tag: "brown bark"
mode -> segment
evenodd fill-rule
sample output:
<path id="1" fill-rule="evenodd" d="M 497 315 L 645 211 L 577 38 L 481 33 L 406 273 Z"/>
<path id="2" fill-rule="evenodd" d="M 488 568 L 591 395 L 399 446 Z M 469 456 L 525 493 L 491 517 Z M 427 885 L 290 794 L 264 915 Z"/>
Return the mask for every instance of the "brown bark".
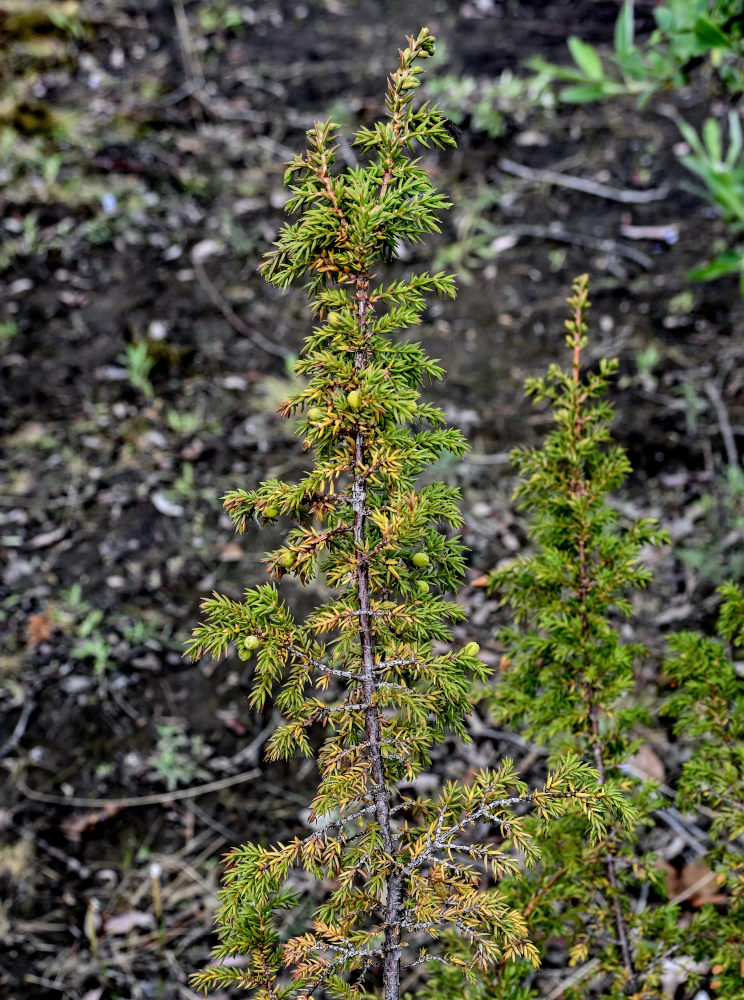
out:
<path id="1" fill-rule="evenodd" d="M 385 915 L 383 978 L 385 1000 L 399 1000 L 401 939 L 400 922 L 403 886 L 401 876 L 392 869 L 396 849 L 390 817 L 390 795 L 382 749 L 381 719 L 378 708 L 373 704 L 376 691 L 374 664 L 374 645 L 368 563 L 365 541 L 367 485 L 362 471 L 365 457 L 364 436 L 358 429 L 355 436 L 355 473 L 351 489 L 356 570 L 363 700 L 365 705 L 365 721 L 367 752 L 371 767 L 375 813 L 384 849 L 390 860 L 391 868 L 388 876 Z M 357 321 L 360 329 L 366 333 L 368 304 L 368 280 L 365 275 L 357 278 L 356 291 Z M 369 358 L 369 351 L 356 351 L 355 368 L 358 372 Z"/>

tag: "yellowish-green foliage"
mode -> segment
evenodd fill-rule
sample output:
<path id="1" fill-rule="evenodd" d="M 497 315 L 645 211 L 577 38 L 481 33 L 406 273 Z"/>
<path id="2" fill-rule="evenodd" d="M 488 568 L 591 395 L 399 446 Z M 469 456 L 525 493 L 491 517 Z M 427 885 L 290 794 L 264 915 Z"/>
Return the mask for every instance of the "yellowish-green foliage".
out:
<path id="1" fill-rule="evenodd" d="M 434 39 L 425 27 L 400 53 L 399 65 L 388 81 L 385 118 L 354 136 L 363 164 L 339 172 L 334 163 L 336 125 L 321 122 L 308 133 L 309 149 L 290 163 L 285 176 L 292 193 L 286 207 L 296 220 L 285 225 L 263 268 L 267 280 L 281 287 L 304 278 L 315 323 L 295 369 L 307 383 L 280 408 L 285 416 L 300 416 L 304 447 L 312 450 L 315 465 L 298 484 L 268 481 L 254 491 L 233 490 L 224 504 L 239 531 L 252 519 L 279 520 L 286 529 L 286 542 L 266 557 L 268 572 L 280 581 L 286 574 L 306 583 L 321 567 L 334 596 L 299 622 L 294 618 L 273 582 L 247 592 L 240 602 L 216 594 L 204 602 L 204 621 L 195 631 L 190 653 L 222 656 L 230 646 L 255 663 L 252 704 L 260 708 L 271 699 L 285 719 L 268 744 L 269 759 L 315 755 L 320 781 L 309 814 L 318 831 L 281 845 L 243 844 L 230 854 L 217 919 L 220 936 L 213 967 L 194 977 L 198 987 L 241 985 L 263 1000 L 320 996 L 351 998 L 381 990 L 387 1000 L 400 997 L 401 971 L 433 962 L 457 968 L 472 981 L 486 968 L 502 969 L 514 959 L 539 962 L 522 912 L 510 904 L 499 883 L 517 880 L 538 858 L 534 832 L 548 827 L 568 811 L 583 818 L 583 828 L 594 843 L 631 815 L 612 781 L 599 786 L 597 770 L 570 753 L 558 762 L 541 789 L 529 790 L 508 760 L 463 784 L 450 783 L 430 799 L 415 792 L 416 780 L 428 766 L 431 747 L 453 733 L 465 739 L 473 683 L 488 677 L 475 644 L 440 652 L 466 611 L 451 596 L 460 586 L 464 568 L 458 492 L 439 482 L 417 489 L 416 476 L 445 452 L 461 454 L 466 446 L 459 432 L 445 427 L 442 412 L 419 397 L 422 383 L 442 376 L 442 369 L 400 331 L 420 323 L 427 294 L 454 296 L 453 276 L 422 272 L 384 283 L 374 269 L 393 260 L 401 243 L 416 243 L 439 229 L 438 215 L 449 206 L 412 152 L 453 143 L 445 120 L 434 106 L 413 106 L 424 61 L 434 52 Z M 325 895 L 305 931 L 280 931 L 294 922 L 278 913 L 299 903 L 294 869 L 303 869 L 323 883 Z M 449 929 L 459 936 L 457 948 L 441 935 Z"/>

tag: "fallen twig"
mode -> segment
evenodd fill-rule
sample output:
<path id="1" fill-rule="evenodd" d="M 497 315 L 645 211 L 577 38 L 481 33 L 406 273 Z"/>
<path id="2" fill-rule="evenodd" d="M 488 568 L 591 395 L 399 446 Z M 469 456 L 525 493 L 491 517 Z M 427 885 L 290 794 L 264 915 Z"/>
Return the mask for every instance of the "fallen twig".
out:
<path id="1" fill-rule="evenodd" d="M 17 745 L 24 733 L 30 717 L 36 706 L 35 702 L 29 698 L 24 701 L 22 709 L 13 731 L 9 737 L 0 748 L 0 760 L 4 757 Z"/>
<path id="2" fill-rule="evenodd" d="M 626 204 L 643 204 L 665 198 L 670 190 L 666 185 L 655 189 L 637 190 L 617 189 L 589 179 L 572 176 L 548 169 L 532 168 L 503 157 L 498 164 L 503 171 L 527 180 L 531 180 L 563 187 Z"/>
<path id="3" fill-rule="evenodd" d="M 726 407 L 723 401 L 720 391 L 715 383 L 711 380 L 705 380 L 704 387 L 706 394 L 715 410 L 726 454 L 728 466 L 738 467 L 739 463 L 738 451 Z"/>
<path id="4" fill-rule="evenodd" d="M 716 878 L 716 874 L 712 871 L 708 871 L 694 882 L 693 884 L 687 887 L 678 893 L 669 900 L 669 906 L 686 900 L 696 895 L 700 890 L 706 886 Z"/>
<path id="5" fill-rule="evenodd" d="M 653 270 L 653 263 L 650 257 L 634 248 L 625 246 L 611 239 L 605 238 L 598 238 L 585 234 L 570 232 L 549 226 L 529 225 L 509 226 L 508 233 L 518 238 L 527 237 L 550 240 L 566 243 L 596 250 L 611 255 L 626 257 L 638 264 L 646 270 Z"/>
<path id="6" fill-rule="evenodd" d="M 707 834 L 698 827 L 691 823 L 687 824 L 676 809 L 663 808 L 654 811 L 655 815 L 668 825 L 688 846 L 692 848 L 698 857 L 706 856 L 708 849 L 702 842 L 700 838 L 708 839 Z"/>
<path id="7" fill-rule="evenodd" d="M 177 35 L 183 68 L 186 79 L 184 83 L 185 93 L 189 98 L 189 103 L 195 120 L 203 115 L 201 104 L 194 99 L 195 92 L 200 89 L 204 82 L 204 76 L 201 65 L 192 40 L 187 18 L 184 7 L 183 0 L 172 0 L 173 9 L 177 31 Z"/>
<path id="8" fill-rule="evenodd" d="M 671 245 L 677 242 L 679 238 L 679 226 L 673 222 L 668 224 L 641 226 L 626 224 L 620 225 L 620 235 L 628 239 L 637 240 L 647 240 L 660 241 Z"/>
<path id="9" fill-rule="evenodd" d="M 8 825 L 23 839 L 28 841 L 61 863 L 69 870 L 81 878 L 86 879 L 90 876 L 90 869 L 71 856 L 60 849 L 48 843 L 45 839 L 31 831 L 12 822 Z"/>
<path id="10" fill-rule="evenodd" d="M 252 770 L 188 788 L 140 796 L 117 798 L 91 798 L 60 795 L 36 791 L 28 787 L 21 778 L 18 782 L 18 787 L 22 794 L 31 800 L 50 804 L 71 806 L 77 808 L 97 808 L 109 805 L 115 805 L 120 809 L 159 804 L 165 804 L 175 801 L 193 798 L 249 781 L 263 773 L 258 767 Z"/>
<path id="11" fill-rule="evenodd" d="M 557 1000 L 564 995 L 566 989 L 570 987 L 574 986 L 599 970 L 599 960 L 594 958 L 576 970 L 563 980 L 547 994 L 546 1000 Z"/>
<path id="12" fill-rule="evenodd" d="M 228 322 L 236 331 L 250 340 L 256 345 L 272 355 L 285 359 L 288 351 L 283 347 L 270 340 L 257 331 L 250 328 L 234 311 L 209 278 L 201 262 L 197 260 L 192 260 L 195 276 L 210 299 Z"/>
<path id="13" fill-rule="evenodd" d="M 479 465 L 509 465 L 511 462 L 511 452 L 499 452 L 497 453 L 482 454 L 470 453 L 463 456 L 461 460 L 464 465 L 470 464 Z"/>

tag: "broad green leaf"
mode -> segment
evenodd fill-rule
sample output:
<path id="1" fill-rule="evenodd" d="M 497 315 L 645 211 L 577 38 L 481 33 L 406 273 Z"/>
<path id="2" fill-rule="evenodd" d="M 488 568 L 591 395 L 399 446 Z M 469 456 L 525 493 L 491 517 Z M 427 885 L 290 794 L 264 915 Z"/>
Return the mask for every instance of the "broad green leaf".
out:
<path id="1" fill-rule="evenodd" d="M 563 66 L 556 64 L 550 63 L 539 57 L 535 57 L 526 60 L 525 65 L 530 69 L 538 73 L 545 74 L 551 78 L 557 80 L 564 80 L 582 82 L 586 80 L 586 74 L 579 69 L 569 66 Z"/>
<path id="2" fill-rule="evenodd" d="M 590 80 L 600 81 L 604 75 L 601 59 L 596 49 L 592 46 L 575 36 L 571 36 L 568 40 L 568 47 L 575 62 Z"/>
<path id="3" fill-rule="evenodd" d="M 708 49 L 719 48 L 731 49 L 731 40 L 721 30 L 715 23 L 705 16 L 701 16 L 696 21 L 694 27 L 694 34 L 697 41 Z"/>

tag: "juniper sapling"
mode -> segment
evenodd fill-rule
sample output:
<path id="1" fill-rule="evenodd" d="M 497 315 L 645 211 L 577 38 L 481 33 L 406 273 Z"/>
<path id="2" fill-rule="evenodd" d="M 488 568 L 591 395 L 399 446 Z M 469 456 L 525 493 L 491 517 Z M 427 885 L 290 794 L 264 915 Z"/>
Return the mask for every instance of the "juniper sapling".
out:
<path id="1" fill-rule="evenodd" d="M 601 841 L 587 844 L 584 828 L 569 814 L 541 832 L 527 824 L 540 843 L 542 858 L 526 878 L 503 887 L 512 905 L 524 915 L 535 943 L 564 941 L 565 954 L 556 961 L 576 965 L 588 960 L 598 997 L 622 997 L 634 991 L 641 971 L 645 974 L 668 942 L 646 948 L 656 931 L 631 914 L 633 891 L 644 881 L 661 887 L 662 876 L 653 859 L 638 858 L 635 833 L 657 802 L 652 793 L 621 769 L 637 745 L 632 730 L 646 712 L 627 698 L 634 682 L 633 664 L 644 654 L 641 646 L 623 641 L 616 617 L 632 613 L 631 591 L 647 584 L 651 574 L 639 560 L 642 545 L 663 543 L 665 536 L 650 519 L 624 526 L 609 496 L 630 471 L 624 451 L 610 442 L 611 409 L 605 397 L 616 362 L 602 360 L 593 372 L 582 371 L 582 354 L 586 345 L 588 281 L 585 275 L 575 281 L 566 327 L 571 360 L 568 370 L 552 364 L 546 376 L 527 381 L 527 393 L 551 408 L 555 427 L 541 447 L 517 449 L 511 457 L 522 475 L 515 496 L 529 517 L 527 528 L 534 549 L 489 574 L 488 585 L 509 609 L 515 623 L 498 631 L 503 653 L 498 679 L 484 688 L 482 703 L 489 708 L 495 721 L 544 745 L 553 761 L 568 751 L 594 764 L 602 782 L 622 791 L 635 820 L 632 832 L 623 822 L 610 825 Z M 435 969 L 424 992 L 425 1000 L 468 1000 L 497 994 L 503 1000 L 524 1000 L 537 995 L 530 990 L 531 970 L 497 967 L 495 977 L 470 987 L 455 970 Z M 578 978 L 576 988 L 565 987 L 566 998 L 586 997 L 586 984 Z"/>
<path id="2" fill-rule="evenodd" d="M 241 602 L 216 594 L 202 604 L 206 619 L 195 630 L 191 654 L 222 656 L 232 644 L 243 659 L 256 658 L 251 703 L 260 709 L 271 697 L 285 719 L 269 741 L 267 759 L 316 756 L 320 782 L 309 812 L 317 832 L 273 846 L 245 843 L 229 854 L 217 919 L 220 937 L 215 966 L 194 977 L 197 987 L 240 985 L 267 1000 L 323 995 L 346 998 L 367 995 L 380 980 L 385 1000 L 399 1000 L 401 968 L 424 970 L 430 961 L 458 964 L 467 974 L 520 956 L 537 962 L 522 914 L 505 903 L 498 880 L 517 877 L 536 857 L 523 810 L 529 805 L 544 824 L 571 808 L 584 813 L 594 840 L 604 838 L 609 816 L 628 816 L 612 785 L 599 788 L 595 770 L 570 755 L 560 762 L 542 789 L 530 791 L 508 762 L 474 775 L 468 785 L 450 782 L 431 800 L 415 793 L 416 778 L 429 766 L 431 748 L 453 733 L 465 740 L 472 684 L 488 676 L 475 642 L 443 653 L 434 646 L 451 640 L 451 627 L 467 613 L 447 595 L 459 587 L 464 571 L 463 547 L 454 533 L 461 521 L 458 492 L 439 483 L 416 489 L 416 476 L 444 453 L 461 455 L 467 446 L 458 431 L 445 427 L 442 412 L 419 398 L 423 382 L 441 377 L 442 368 L 399 332 L 421 322 L 425 295 L 454 296 L 453 276 L 424 271 L 384 284 L 374 272 L 403 243 L 415 244 L 439 229 L 438 215 L 450 205 L 410 151 L 451 145 L 453 141 L 437 108 L 413 105 L 424 60 L 434 52 L 434 39 L 425 27 L 400 53 L 399 66 L 389 79 L 383 121 L 357 131 L 354 143 L 365 163 L 339 172 L 334 164 L 336 125 L 321 122 L 308 132 L 309 149 L 290 163 L 284 176 L 292 192 L 286 208 L 297 220 L 284 225 L 263 269 L 266 280 L 281 287 L 303 278 L 315 321 L 295 370 L 307 383 L 280 408 L 283 416 L 301 416 L 304 447 L 313 452 L 315 465 L 296 485 L 271 479 L 254 491 L 234 490 L 224 504 L 239 531 L 254 517 L 288 524 L 285 544 L 267 556 L 267 569 L 278 581 L 289 574 L 304 584 L 321 568 L 333 596 L 297 622 L 273 582 L 248 591 Z M 303 868 L 330 887 L 306 931 L 281 939 L 273 917 L 298 902 L 291 869 Z M 454 928 L 469 945 L 466 959 L 438 941 L 444 928 Z M 235 955 L 247 955 L 246 965 L 224 963 Z M 322 726 L 322 745 L 313 737 Z"/>
<path id="3" fill-rule="evenodd" d="M 620 620 L 633 614 L 632 591 L 646 586 L 651 576 L 641 558 L 643 545 L 668 541 L 651 519 L 626 524 L 610 498 L 630 470 L 626 454 L 609 440 L 612 411 L 605 397 L 616 362 L 603 361 L 590 373 L 581 371 L 588 304 L 585 276 L 574 287 L 567 339 L 573 358 L 568 372 L 553 365 L 545 378 L 528 381 L 528 392 L 551 406 L 556 426 L 541 448 L 518 450 L 513 456 L 523 476 L 516 497 L 532 517 L 528 529 L 535 551 L 507 563 L 490 575 L 489 584 L 511 608 L 516 624 L 499 631 L 504 648 L 499 683 L 484 690 L 495 719 L 542 742 L 551 758 L 567 750 L 594 761 L 603 780 L 616 779 L 636 811 L 637 823 L 633 831 L 610 825 L 605 838 L 590 846 L 572 816 L 561 817 L 540 840 L 542 859 L 526 878 L 503 887 L 512 906 L 524 914 L 535 943 L 552 940 L 556 964 L 578 966 L 558 988 L 567 1000 L 670 997 L 666 977 L 672 969 L 685 984 L 685 997 L 693 997 L 705 972 L 716 995 L 743 1000 L 741 942 L 744 937 L 744 755 L 744 686 L 732 652 L 744 644 L 744 596 L 735 585 L 724 585 L 718 640 L 687 631 L 671 637 L 663 673 L 676 691 L 664 705 L 680 740 L 694 748 L 677 787 L 677 802 L 684 814 L 702 812 L 693 829 L 718 905 L 704 905 L 690 918 L 679 906 L 690 894 L 668 901 L 664 873 L 656 857 L 641 850 L 642 831 L 660 817 L 677 831 L 685 829 L 652 782 L 641 783 L 632 775 L 638 723 L 649 724 L 649 692 L 635 684 L 634 666 L 647 657 L 642 645 L 623 642 Z M 422 1000 L 477 1000 L 498 995 L 501 1000 L 530 1000 L 541 995 L 532 991 L 530 970 L 514 966 L 506 971 L 497 967 L 471 987 L 455 969 L 436 968 L 422 991 Z"/>

